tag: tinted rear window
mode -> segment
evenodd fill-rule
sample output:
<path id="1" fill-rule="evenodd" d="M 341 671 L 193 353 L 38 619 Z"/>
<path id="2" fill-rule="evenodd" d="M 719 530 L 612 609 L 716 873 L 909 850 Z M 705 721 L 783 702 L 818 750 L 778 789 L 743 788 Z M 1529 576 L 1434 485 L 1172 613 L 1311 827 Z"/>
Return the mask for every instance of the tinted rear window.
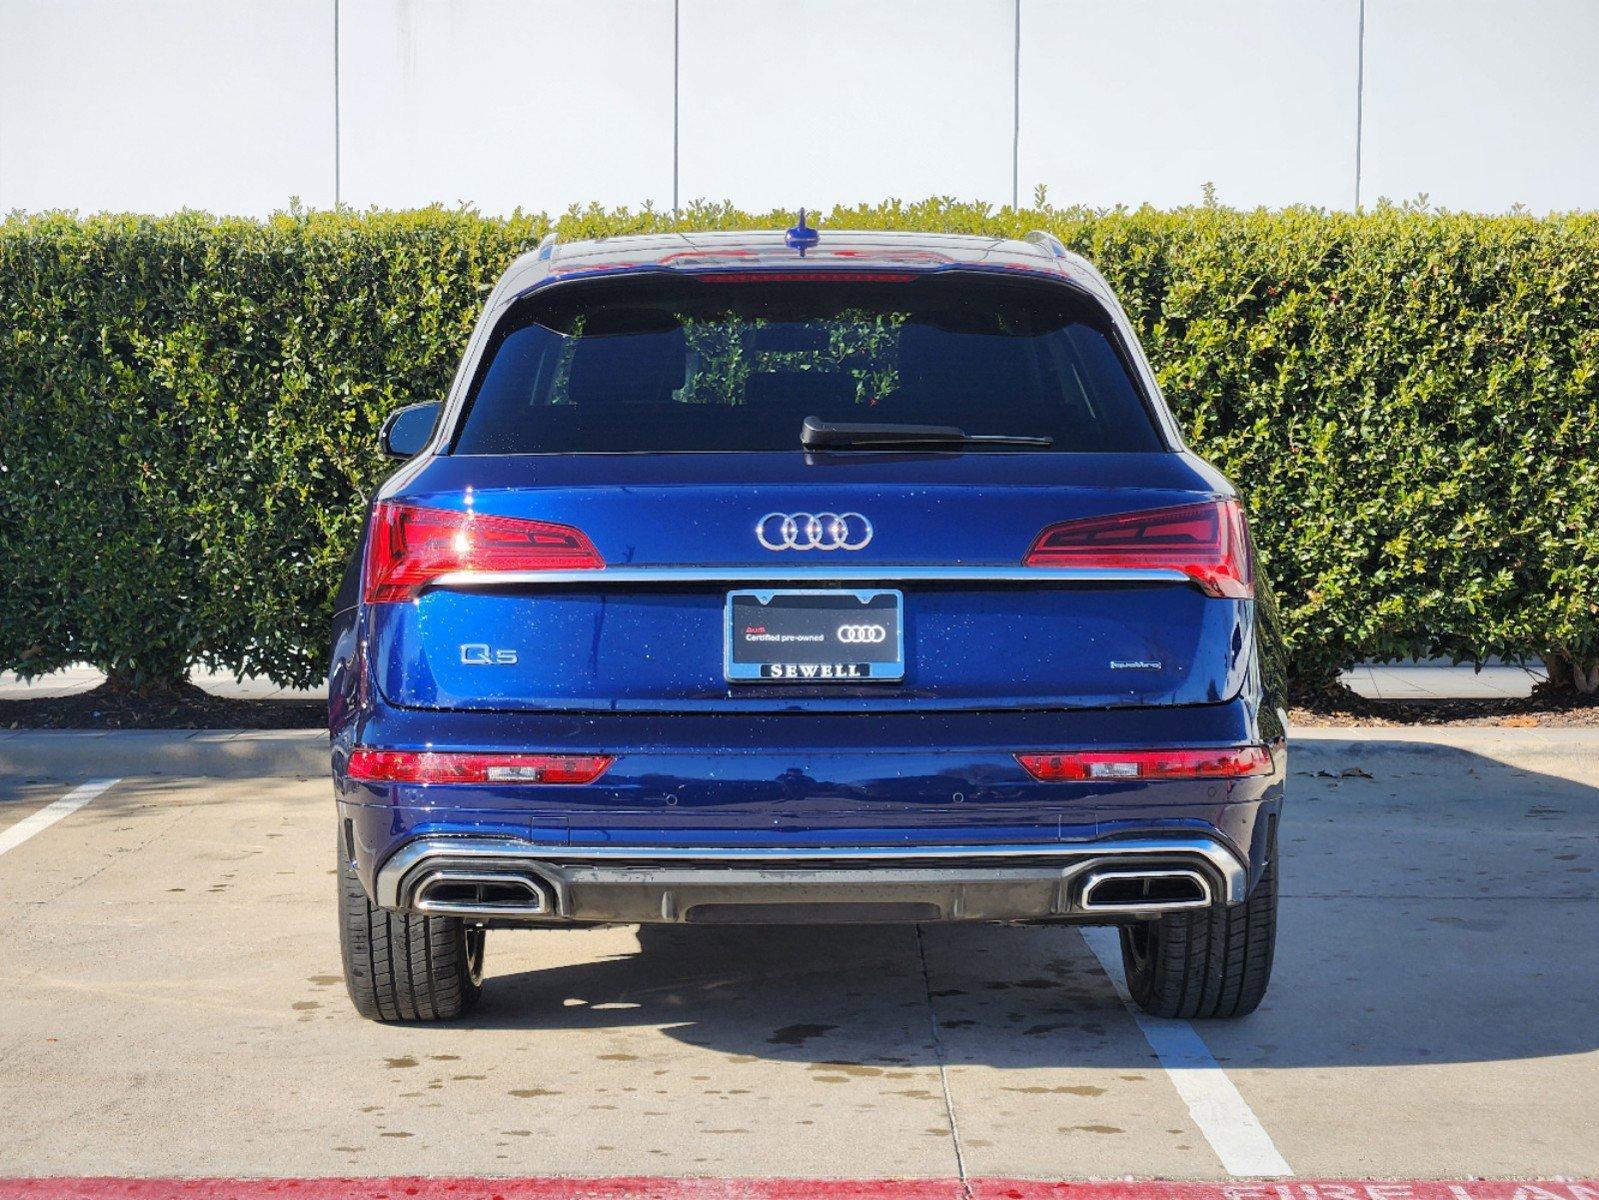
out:
<path id="1" fill-rule="evenodd" d="M 972 433 L 1050 437 L 1056 452 L 1155 451 L 1163 448 L 1104 315 L 1092 302 L 1056 286 L 967 275 L 927 277 L 904 282 L 711 282 L 691 277 L 642 277 L 560 286 L 513 311 L 496 330 L 473 385 L 454 451 L 470 454 L 667 452 L 799 449 L 803 419 L 947 425 Z"/>

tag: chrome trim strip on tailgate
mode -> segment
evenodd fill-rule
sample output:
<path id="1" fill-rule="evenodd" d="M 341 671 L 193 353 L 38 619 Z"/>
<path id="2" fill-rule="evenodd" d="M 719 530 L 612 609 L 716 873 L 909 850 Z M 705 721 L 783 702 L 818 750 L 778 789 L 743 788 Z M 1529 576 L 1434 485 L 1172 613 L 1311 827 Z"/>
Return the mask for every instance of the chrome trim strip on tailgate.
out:
<path id="1" fill-rule="evenodd" d="M 789 565 L 776 563 L 762 566 L 616 567 L 576 570 L 518 571 L 453 571 L 430 579 L 429 587 L 461 589 L 510 585 L 554 585 L 589 584 L 600 587 L 624 587 L 636 584 L 768 584 L 802 582 L 839 583 L 915 582 L 1035 585 L 1055 583 L 1121 582 L 1134 583 L 1191 583 L 1190 578 L 1179 570 L 1159 568 L 1118 569 L 1008 566 L 969 567 L 951 566 L 858 566 Z"/>

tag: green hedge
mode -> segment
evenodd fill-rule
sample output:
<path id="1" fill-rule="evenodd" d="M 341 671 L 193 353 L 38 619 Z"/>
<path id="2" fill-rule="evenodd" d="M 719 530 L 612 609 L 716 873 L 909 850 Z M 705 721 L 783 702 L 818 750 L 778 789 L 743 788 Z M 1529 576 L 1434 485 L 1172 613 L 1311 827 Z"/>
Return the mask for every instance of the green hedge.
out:
<path id="1" fill-rule="evenodd" d="M 1118 288 L 1193 442 L 1246 492 L 1265 568 L 1277 587 L 1296 675 L 1319 682 L 1361 657 L 1536 655 L 1594 670 L 1599 644 L 1599 215 L 1470 217 L 1385 207 L 1362 215 L 1193 208 L 1176 211 L 998 210 L 933 201 L 833 210 L 822 226 L 1014 233 L 1045 227 L 1097 263 Z M 126 675 L 168 679 L 195 662 L 302 685 L 321 675 L 330 605 L 369 490 L 388 468 L 375 449 L 376 428 L 394 406 L 443 396 L 481 300 L 503 266 L 552 226 L 544 215 L 498 219 L 434 209 L 399 213 L 287 213 L 262 222 L 183 214 L 169 218 L 14 216 L 0 225 L 0 667 L 36 674 L 82 659 Z M 554 221 L 564 238 L 675 228 L 781 227 L 789 217 L 700 205 L 676 218 L 648 211 L 573 210 Z"/>

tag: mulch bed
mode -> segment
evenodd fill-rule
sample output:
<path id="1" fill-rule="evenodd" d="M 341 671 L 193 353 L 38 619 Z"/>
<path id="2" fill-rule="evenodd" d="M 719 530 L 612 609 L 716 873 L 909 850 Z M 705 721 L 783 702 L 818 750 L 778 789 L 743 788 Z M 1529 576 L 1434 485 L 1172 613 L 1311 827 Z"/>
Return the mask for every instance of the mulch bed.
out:
<path id="1" fill-rule="evenodd" d="M 217 697 L 190 683 L 150 695 L 128 690 L 113 690 L 104 685 L 78 694 L 52 698 L 0 700 L 0 729 L 250 729 L 327 728 L 327 707 L 323 700 L 246 700 Z"/>

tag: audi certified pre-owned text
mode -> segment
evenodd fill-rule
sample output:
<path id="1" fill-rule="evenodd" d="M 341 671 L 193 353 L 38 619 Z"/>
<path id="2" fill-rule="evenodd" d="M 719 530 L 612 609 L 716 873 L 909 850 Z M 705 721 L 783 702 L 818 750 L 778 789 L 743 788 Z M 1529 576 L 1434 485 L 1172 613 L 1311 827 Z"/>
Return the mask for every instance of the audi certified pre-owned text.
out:
<path id="1" fill-rule="evenodd" d="M 487 932 L 613 923 L 1031 922 L 1116 926 L 1131 995 L 1160 1016 L 1242 1016 L 1267 990 L 1275 937 L 1278 837 L 1286 764 L 1279 638 L 1234 486 L 1186 448 L 1124 313 L 1097 270 L 1044 233 L 1021 239 L 816 231 L 802 219 L 790 231 L 651 235 L 542 246 L 513 263 L 489 296 L 448 396 L 393 412 L 381 440 L 402 463 L 376 493 L 336 608 L 329 688 L 342 950 L 349 992 L 360 1013 L 387 1022 L 459 1017 L 482 993 Z"/>

